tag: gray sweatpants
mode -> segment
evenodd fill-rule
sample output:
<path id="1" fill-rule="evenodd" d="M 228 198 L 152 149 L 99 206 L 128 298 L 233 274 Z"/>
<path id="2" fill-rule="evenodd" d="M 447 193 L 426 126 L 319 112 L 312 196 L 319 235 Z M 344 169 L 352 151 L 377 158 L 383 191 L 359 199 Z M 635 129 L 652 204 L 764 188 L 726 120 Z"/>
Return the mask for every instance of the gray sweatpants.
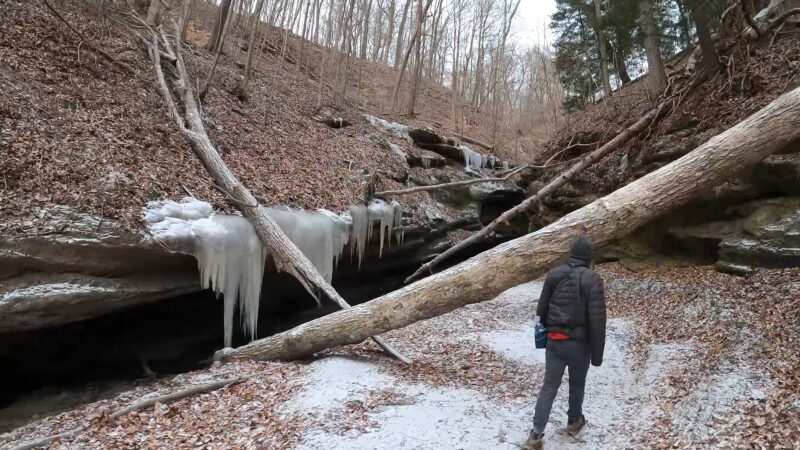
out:
<path id="1" fill-rule="evenodd" d="M 533 432 L 543 433 L 550 416 L 553 402 L 558 392 L 565 369 L 569 368 L 569 401 L 568 418 L 569 424 L 581 419 L 586 377 L 590 363 L 590 350 L 587 341 L 565 340 L 555 340 L 549 339 L 546 348 L 546 363 L 544 381 L 537 400 L 535 411 Z"/>

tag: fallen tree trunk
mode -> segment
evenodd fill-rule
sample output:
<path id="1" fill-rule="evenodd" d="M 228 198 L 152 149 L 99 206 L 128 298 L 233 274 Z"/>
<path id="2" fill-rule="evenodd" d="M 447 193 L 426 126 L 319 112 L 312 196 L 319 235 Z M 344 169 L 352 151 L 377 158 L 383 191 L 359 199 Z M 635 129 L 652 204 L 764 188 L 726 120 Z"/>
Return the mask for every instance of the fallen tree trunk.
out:
<path id="1" fill-rule="evenodd" d="M 710 140 L 686 156 L 568 215 L 540 230 L 496 247 L 449 269 L 351 309 L 340 311 L 304 324 L 289 331 L 256 341 L 228 352 L 215 355 L 218 359 L 245 358 L 289 360 L 307 356 L 329 347 L 358 343 L 368 337 L 446 313 L 465 305 L 492 299 L 505 289 L 534 279 L 567 256 L 572 240 L 579 235 L 585 235 L 597 247 L 626 235 L 644 224 L 681 206 L 756 162 L 800 139 L 800 87 L 782 96 L 742 122 Z"/>
<path id="2" fill-rule="evenodd" d="M 509 222 L 515 216 L 539 205 L 542 199 L 551 194 L 569 181 L 577 174 L 601 159 L 628 141 L 646 128 L 664 112 L 668 109 L 672 99 L 665 101 L 617 135 L 610 141 L 587 155 L 566 171 L 559 175 L 535 194 L 513 208 L 505 212 L 484 228 L 440 254 L 430 261 L 424 264 L 404 281 L 408 282 L 415 280 L 426 273 L 432 273 L 433 267 L 462 249 L 490 236 L 498 227 Z"/>
<path id="3" fill-rule="evenodd" d="M 456 133 L 453 136 L 458 139 L 465 142 L 482 147 L 488 150 L 494 149 L 494 145 L 491 145 L 471 137 L 461 134 Z"/>
<path id="4" fill-rule="evenodd" d="M 247 188 L 243 186 L 218 153 L 207 134 L 193 91 L 181 50 L 180 45 L 171 46 L 167 37 L 162 32 L 160 40 L 156 31 L 151 27 L 152 41 L 149 45 L 149 51 L 156 74 L 158 86 L 167 104 L 171 116 L 180 130 L 190 142 L 196 154 L 218 187 L 233 200 L 241 212 L 253 225 L 258 236 L 273 258 L 277 269 L 292 274 L 316 299 L 320 291 L 342 308 L 351 307 L 321 275 L 305 255 L 288 238 L 278 225 L 259 204 L 257 200 Z M 177 91 L 183 94 L 184 117 L 179 113 L 165 79 L 161 65 L 159 45 L 163 45 L 167 54 L 175 57 L 177 74 L 173 81 Z M 374 337 L 375 341 L 389 353 L 405 363 L 410 362 L 379 337 Z"/>
<path id="5" fill-rule="evenodd" d="M 514 175 L 530 166 L 524 165 L 516 168 L 501 177 L 485 178 L 479 178 L 454 182 L 423 186 L 419 186 L 412 188 L 376 192 L 373 196 L 380 197 L 385 197 L 391 195 L 403 195 L 423 191 L 427 191 L 443 189 L 449 189 L 472 184 L 491 182 L 499 182 L 506 181 Z"/>

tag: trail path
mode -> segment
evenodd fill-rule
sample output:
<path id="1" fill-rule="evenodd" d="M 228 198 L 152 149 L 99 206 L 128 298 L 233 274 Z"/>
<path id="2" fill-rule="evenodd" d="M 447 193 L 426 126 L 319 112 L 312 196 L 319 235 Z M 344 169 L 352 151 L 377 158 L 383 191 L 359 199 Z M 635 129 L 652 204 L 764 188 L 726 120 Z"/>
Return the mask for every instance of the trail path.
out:
<path id="1" fill-rule="evenodd" d="M 413 382 L 375 361 L 351 356 L 333 355 L 312 363 L 303 389 L 284 406 L 286 412 L 305 414 L 313 425 L 307 430 L 299 447 L 305 449 L 340 448 L 366 449 L 381 448 L 427 449 L 456 448 L 470 449 L 481 448 L 513 449 L 519 447 L 526 437 L 531 425 L 537 389 L 530 389 L 517 399 L 506 400 L 473 388 L 439 383 Z M 629 350 L 633 324 L 625 319 L 610 319 L 605 361 L 601 367 L 592 367 L 588 375 L 585 408 L 588 425 L 577 439 L 565 434 L 567 386 L 566 374 L 555 404 L 546 435 L 546 448 L 608 449 L 636 446 L 632 438 L 651 428 L 656 410 L 652 399 L 664 386 L 669 369 L 683 363 L 688 345 L 684 344 L 650 346 L 646 363 L 641 368 L 633 368 Z M 528 283 L 508 290 L 492 301 L 472 306 L 412 327 L 425 327 L 419 335 L 433 340 L 457 339 L 457 345 L 480 347 L 495 352 L 511 366 L 521 365 L 526 370 L 509 372 L 510 382 L 533 383 L 538 389 L 544 370 L 544 351 L 534 348 L 531 315 L 541 288 L 539 283 Z M 432 352 L 425 355 L 424 342 L 407 341 L 409 347 L 423 344 L 415 359 L 449 358 Z M 385 389 L 392 393 L 391 399 L 373 407 L 369 399 Z M 366 405 L 364 414 L 357 417 L 342 411 L 342 405 Z M 361 427 L 348 425 L 366 419 L 368 425 Z M 530 380 L 514 380 L 515 376 L 527 374 Z M 331 426 L 331 418 L 345 427 Z M 481 377 L 481 367 L 475 367 L 476 374 Z"/>

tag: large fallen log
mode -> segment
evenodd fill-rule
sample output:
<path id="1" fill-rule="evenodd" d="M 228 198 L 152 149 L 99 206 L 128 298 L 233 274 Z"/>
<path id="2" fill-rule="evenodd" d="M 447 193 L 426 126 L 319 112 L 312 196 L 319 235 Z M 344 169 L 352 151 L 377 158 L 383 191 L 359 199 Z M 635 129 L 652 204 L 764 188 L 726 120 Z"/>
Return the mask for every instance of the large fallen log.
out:
<path id="1" fill-rule="evenodd" d="M 422 266 L 404 281 L 408 283 L 427 273 L 432 273 L 433 267 L 463 249 L 492 235 L 495 230 L 502 225 L 508 224 L 512 218 L 539 205 L 543 199 L 557 190 L 582 171 L 615 150 L 652 124 L 660 115 L 668 110 L 673 100 L 669 98 L 651 110 L 633 124 L 629 126 L 604 145 L 588 154 L 570 168 L 556 177 L 549 183 L 532 196 L 513 208 L 509 209 L 488 225 L 476 233 L 443 252 Z"/>
<path id="2" fill-rule="evenodd" d="M 329 347 L 357 343 L 368 337 L 446 313 L 462 306 L 491 299 L 507 288 L 536 278 L 565 257 L 574 238 L 582 233 L 597 247 L 628 234 L 637 228 L 707 192 L 738 172 L 793 143 L 800 144 L 800 87 L 785 94 L 742 122 L 710 140 L 689 154 L 568 215 L 540 230 L 496 247 L 449 269 L 363 304 L 304 324 L 289 331 L 256 341 L 226 353 L 220 352 L 214 357 L 222 360 L 234 358 L 279 359 L 287 360 L 304 357 Z"/>
<path id="3" fill-rule="evenodd" d="M 179 129 L 189 141 L 195 153 L 215 182 L 217 187 L 230 197 L 240 211 L 253 225 L 258 236 L 272 257 L 278 270 L 290 273 L 316 298 L 320 291 L 341 307 L 346 308 L 351 307 L 323 277 L 304 254 L 288 238 L 277 223 L 269 216 L 249 190 L 242 184 L 224 161 L 212 143 L 206 131 L 183 57 L 180 40 L 173 46 L 166 35 L 149 27 L 152 37 L 148 50 L 153 64 L 159 89 L 167 105 L 170 115 Z M 182 94 L 183 114 L 179 113 L 174 99 L 167 84 L 161 65 L 160 47 L 164 48 L 165 53 L 174 57 L 176 73 L 173 83 L 177 91 Z M 376 336 L 375 341 L 390 354 L 406 363 L 410 362 L 382 339 Z"/>

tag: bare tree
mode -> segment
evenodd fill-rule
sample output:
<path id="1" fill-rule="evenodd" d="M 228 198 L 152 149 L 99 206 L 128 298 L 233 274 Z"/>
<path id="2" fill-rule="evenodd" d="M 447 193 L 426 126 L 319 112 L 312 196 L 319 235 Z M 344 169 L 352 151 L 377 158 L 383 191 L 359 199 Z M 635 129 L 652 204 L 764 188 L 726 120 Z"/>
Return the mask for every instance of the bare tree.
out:
<path id="1" fill-rule="evenodd" d="M 208 41 L 207 48 L 209 51 L 216 52 L 221 49 L 222 42 L 227 23 L 230 16 L 231 5 L 233 0 L 222 0 L 217 20 L 214 22 L 214 26 L 210 40 Z M 155 2 L 160 0 L 154 0 Z"/>
<path id="2" fill-rule="evenodd" d="M 255 11 L 253 13 L 253 24 L 248 41 L 248 48 L 246 62 L 242 78 L 240 82 L 234 90 L 233 92 L 239 99 L 243 101 L 247 100 L 249 92 L 249 84 L 251 73 L 251 68 L 254 52 L 255 54 L 255 40 L 261 21 L 261 16 L 264 0 L 257 0 Z"/>
<path id="3" fill-rule="evenodd" d="M 648 65 L 648 79 L 650 86 L 651 95 L 655 97 L 659 95 L 665 90 L 667 83 L 667 77 L 660 49 L 660 43 L 659 32 L 656 22 L 653 10 L 653 0 L 640 0 L 640 19 L 641 27 L 644 37 L 644 45 L 647 57 Z"/>

